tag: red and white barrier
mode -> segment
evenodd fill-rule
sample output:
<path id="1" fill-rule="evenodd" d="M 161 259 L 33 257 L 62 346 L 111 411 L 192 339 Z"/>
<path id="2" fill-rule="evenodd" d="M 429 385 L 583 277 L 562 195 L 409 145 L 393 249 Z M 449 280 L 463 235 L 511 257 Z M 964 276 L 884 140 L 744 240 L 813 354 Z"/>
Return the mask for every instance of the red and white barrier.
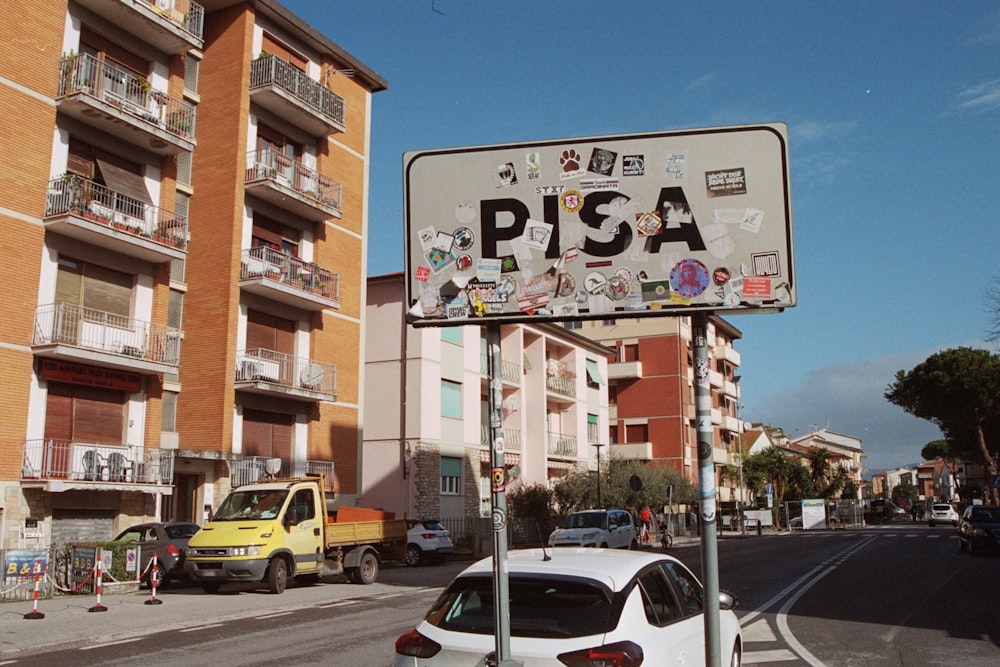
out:
<path id="1" fill-rule="evenodd" d="M 158 573 L 158 564 L 157 555 L 154 551 L 151 561 L 151 567 L 152 569 L 149 578 L 151 590 L 151 598 L 144 603 L 147 605 L 155 605 L 162 604 L 162 600 L 156 598 L 157 585 L 159 576 Z"/>
<path id="2" fill-rule="evenodd" d="M 38 602 L 39 584 L 42 570 L 41 559 L 37 559 L 35 567 L 35 571 L 33 599 L 33 607 L 32 611 L 24 615 L 24 618 L 31 620 L 44 619 L 45 615 L 38 611 Z"/>
<path id="3" fill-rule="evenodd" d="M 102 573 L 103 555 L 99 549 L 96 560 L 97 575 L 96 576 L 96 604 L 88 609 L 88 612 L 103 612 L 107 611 L 107 608 L 101 604 L 102 581 Z"/>

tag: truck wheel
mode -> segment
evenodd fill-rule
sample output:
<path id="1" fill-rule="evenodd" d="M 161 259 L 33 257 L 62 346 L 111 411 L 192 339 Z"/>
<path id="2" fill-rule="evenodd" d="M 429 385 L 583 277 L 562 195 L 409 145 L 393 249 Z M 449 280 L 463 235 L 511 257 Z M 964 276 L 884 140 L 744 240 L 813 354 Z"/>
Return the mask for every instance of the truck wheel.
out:
<path id="1" fill-rule="evenodd" d="M 267 580 L 269 592 L 273 594 L 280 594 L 284 592 L 287 584 L 287 566 L 283 558 L 279 557 L 274 557 L 270 563 L 267 572 Z"/>
<path id="2" fill-rule="evenodd" d="M 201 585 L 203 589 L 206 594 L 211 594 L 213 595 L 218 593 L 221 587 L 221 583 L 217 582 L 208 582 Z"/>
<path id="3" fill-rule="evenodd" d="M 354 583 L 367 585 L 375 582 L 378 576 L 379 566 L 378 560 L 373 553 L 369 552 L 362 556 L 359 563 L 359 567 L 353 569 L 353 579 Z"/>
<path id="4" fill-rule="evenodd" d="M 406 551 L 405 560 L 406 565 L 411 566 L 416 566 L 420 564 L 422 557 L 422 551 L 416 544 L 409 544 Z"/>

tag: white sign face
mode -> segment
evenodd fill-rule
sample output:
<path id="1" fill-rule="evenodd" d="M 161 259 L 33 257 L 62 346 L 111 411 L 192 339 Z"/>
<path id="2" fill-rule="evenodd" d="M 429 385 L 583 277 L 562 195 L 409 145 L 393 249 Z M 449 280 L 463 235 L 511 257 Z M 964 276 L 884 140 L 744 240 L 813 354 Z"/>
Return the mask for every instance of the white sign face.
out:
<path id="1" fill-rule="evenodd" d="M 793 257 L 787 126 L 772 124 L 559 140 L 405 153 L 404 168 L 408 321 L 416 325 L 457 325 L 496 320 L 516 322 L 651 316 L 694 310 L 745 312 L 782 309 L 796 305 Z"/>

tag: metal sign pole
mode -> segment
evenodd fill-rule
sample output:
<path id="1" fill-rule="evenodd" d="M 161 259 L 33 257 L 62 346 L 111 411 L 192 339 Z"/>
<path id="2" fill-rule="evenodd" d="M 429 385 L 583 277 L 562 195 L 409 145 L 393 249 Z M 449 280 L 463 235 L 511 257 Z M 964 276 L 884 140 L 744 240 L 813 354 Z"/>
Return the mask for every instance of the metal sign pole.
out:
<path id="1" fill-rule="evenodd" d="M 695 392 L 699 473 L 702 573 L 704 591 L 705 667 L 721 667 L 720 644 L 719 583 L 716 527 L 717 523 L 715 476 L 713 454 L 714 435 L 711 417 L 711 396 L 707 342 L 707 313 L 699 312 L 692 316 L 695 368 Z"/>
<path id="2" fill-rule="evenodd" d="M 489 428 L 491 448 L 491 494 L 493 537 L 493 571 L 495 650 L 497 667 L 521 667 L 521 663 L 510 658 L 510 634 L 509 583 L 507 565 L 507 527 L 505 449 L 502 425 L 502 357 L 500 343 L 500 323 L 490 322 L 485 325 L 487 357 Z"/>

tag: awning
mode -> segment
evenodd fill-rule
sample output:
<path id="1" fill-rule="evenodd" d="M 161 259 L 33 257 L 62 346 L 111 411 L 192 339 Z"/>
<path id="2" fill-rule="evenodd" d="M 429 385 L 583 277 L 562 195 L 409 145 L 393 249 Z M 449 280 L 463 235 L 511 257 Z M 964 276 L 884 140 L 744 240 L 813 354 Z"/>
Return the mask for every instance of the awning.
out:
<path id="1" fill-rule="evenodd" d="M 596 360 L 587 359 L 586 362 L 587 373 L 590 381 L 598 385 L 605 384 L 605 382 L 599 372 L 598 366 Z"/>
<path id="2" fill-rule="evenodd" d="M 96 162 L 108 188 L 118 193 L 151 205 L 153 204 L 142 176 L 128 171 L 99 158 Z"/>

